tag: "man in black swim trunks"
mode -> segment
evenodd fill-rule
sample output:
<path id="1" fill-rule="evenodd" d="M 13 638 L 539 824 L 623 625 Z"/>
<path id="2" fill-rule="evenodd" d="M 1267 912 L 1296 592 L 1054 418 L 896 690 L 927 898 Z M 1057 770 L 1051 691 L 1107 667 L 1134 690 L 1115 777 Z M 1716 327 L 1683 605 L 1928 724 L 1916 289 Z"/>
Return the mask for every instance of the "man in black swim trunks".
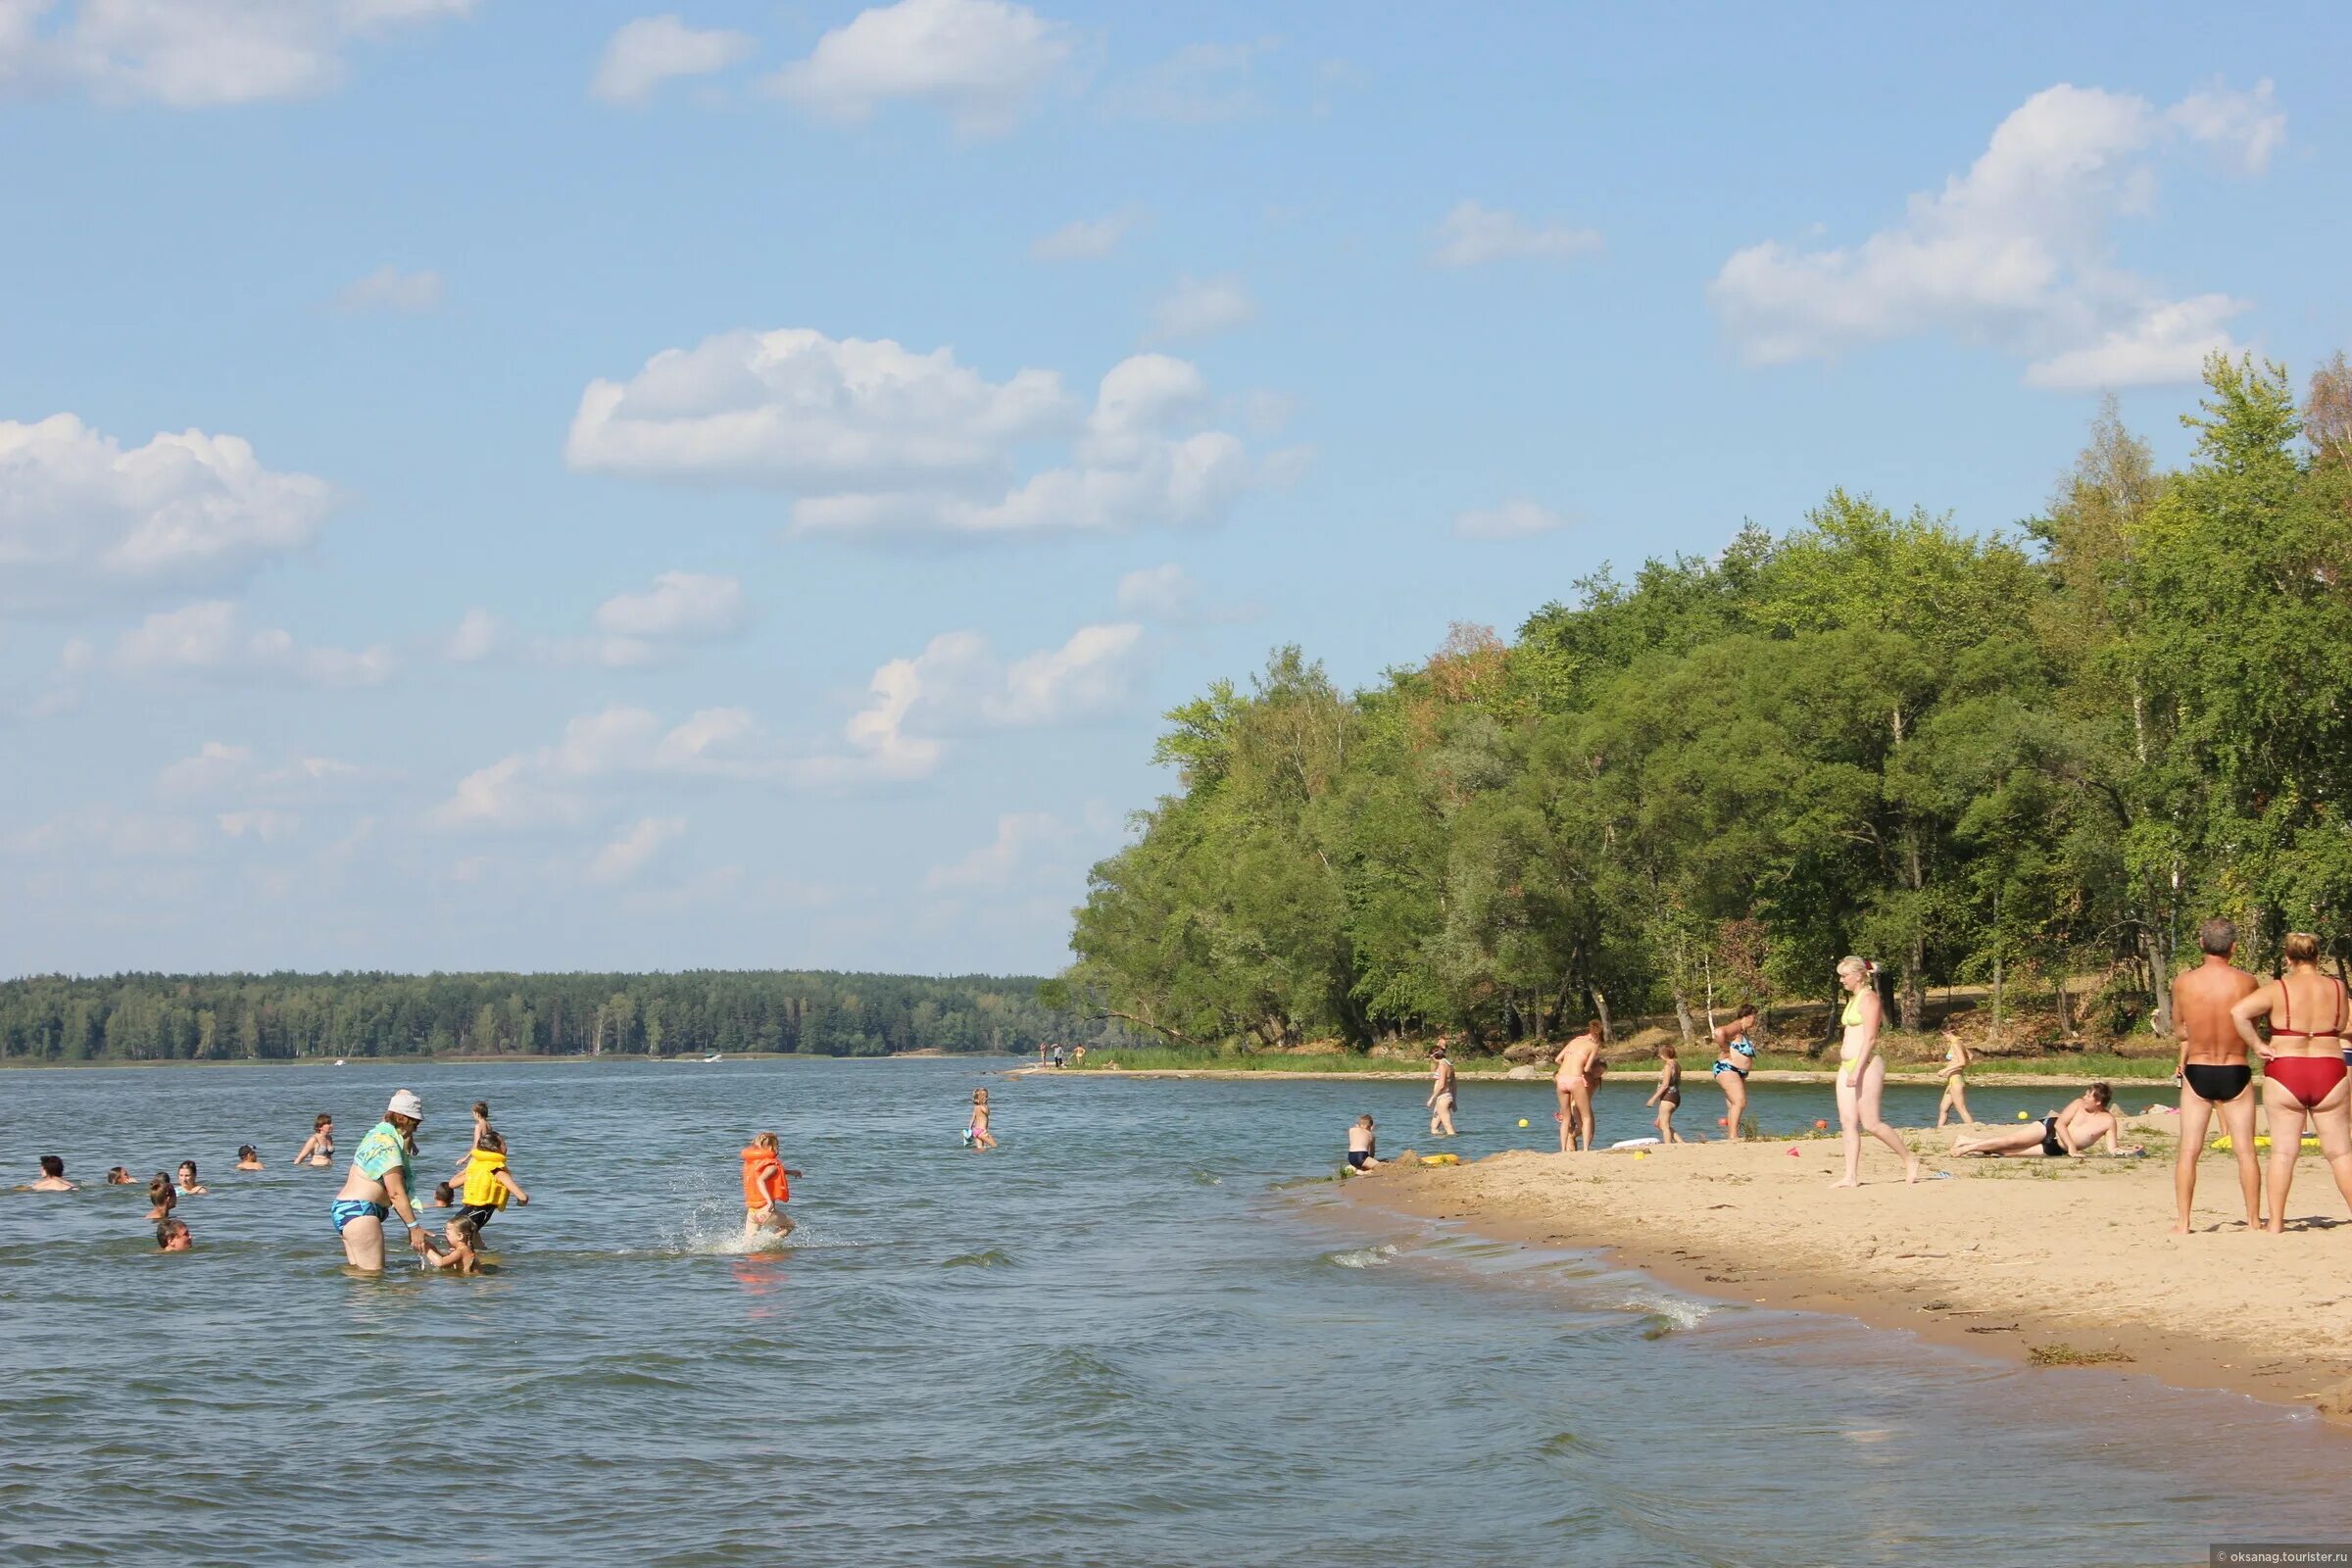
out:
<path id="1" fill-rule="evenodd" d="M 2251 1075 L 2245 1045 L 2237 1034 L 2230 1008 L 2259 987 L 2254 977 L 2231 964 L 2236 933 L 2232 922 L 2219 918 L 2206 921 L 2198 932 L 2204 956 L 2200 965 L 2178 976 L 2173 985 L 2174 1020 L 2181 1041 L 2175 1081 L 2180 1084 L 2179 1152 L 2176 1164 L 2177 1221 L 2172 1234 L 2189 1235 L 2197 1166 L 2211 1118 L 2218 1112 L 2236 1160 L 2249 1229 L 2261 1229 L 2261 1174 L 2255 1147 L 2256 1098 L 2248 1091 Z"/>

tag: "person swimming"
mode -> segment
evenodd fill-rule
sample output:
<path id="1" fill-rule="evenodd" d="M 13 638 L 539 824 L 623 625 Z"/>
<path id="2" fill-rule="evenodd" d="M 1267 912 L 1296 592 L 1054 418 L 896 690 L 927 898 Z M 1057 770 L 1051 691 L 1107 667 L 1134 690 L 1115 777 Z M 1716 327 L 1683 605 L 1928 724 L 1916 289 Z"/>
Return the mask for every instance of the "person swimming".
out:
<path id="1" fill-rule="evenodd" d="M 78 1190 L 75 1185 L 66 1179 L 64 1162 L 61 1156 L 54 1154 L 38 1155 L 37 1164 L 41 1174 L 35 1181 L 19 1190 L 28 1192 L 70 1192 Z"/>
<path id="2" fill-rule="evenodd" d="M 106 1175 L 106 1184 L 111 1185 L 131 1185 L 135 1181 L 125 1167 L 118 1165 L 109 1169 Z"/>
<path id="3" fill-rule="evenodd" d="M 192 1250 L 192 1232 L 184 1222 L 176 1218 L 165 1218 L 155 1225 L 155 1236 L 159 1251 L 183 1251 Z"/>
<path id="4" fill-rule="evenodd" d="M 311 1165 L 319 1168 L 326 1168 L 332 1165 L 335 1152 L 332 1116 L 326 1112 L 318 1112 L 315 1119 L 314 1132 L 302 1145 L 294 1157 L 294 1163 Z"/>
<path id="5" fill-rule="evenodd" d="M 238 1171 L 258 1171 L 265 1168 L 255 1146 L 248 1144 L 239 1146 L 237 1153 L 237 1160 L 233 1168 Z"/>
<path id="6" fill-rule="evenodd" d="M 210 1191 L 199 1182 L 196 1163 L 192 1160 L 183 1160 L 178 1167 L 179 1174 L 178 1185 L 181 1196 L 207 1196 Z"/>
<path id="7" fill-rule="evenodd" d="M 177 1192 L 169 1173 L 157 1172 L 148 1185 L 148 1195 L 152 1206 L 147 1218 L 150 1222 L 161 1222 L 171 1217 L 177 1200 Z"/>

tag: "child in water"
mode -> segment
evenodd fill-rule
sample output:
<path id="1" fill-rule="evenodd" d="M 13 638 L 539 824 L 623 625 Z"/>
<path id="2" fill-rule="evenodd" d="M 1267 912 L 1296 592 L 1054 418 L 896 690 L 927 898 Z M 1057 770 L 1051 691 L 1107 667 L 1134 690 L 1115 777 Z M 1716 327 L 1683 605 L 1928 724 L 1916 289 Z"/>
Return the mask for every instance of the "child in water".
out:
<path id="1" fill-rule="evenodd" d="M 207 1196 L 210 1191 L 199 1182 L 196 1163 L 192 1160 L 184 1160 L 180 1163 L 178 1187 L 181 1196 Z"/>
<path id="2" fill-rule="evenodd" d="M 125 1167 L 118 1165 L 109 1169 L 106 1176 L 107 1185 L 132 1185 L 133 1179 Z"/>
<path id="3" fill-rule="evenodd" d="M 1368 1113 L 1359 1116 L 1348 1132 L 1348 1165 L 1352 1172 L 1360 1172 L 1377 1168 L 1383 1163 L 1376 1157 L 1376 1138 L 1374 1118 Z"/>
<path id="4" fill-rule="evenodd" d="M 460 1225 L 469 1225 L 476 1238 L 489 1220 L 512 1200 L 527 1205 L 530 1199 L 510 1170 L 504 1137 L 485 1121 L 477 1125 L 474 1144 L 462 1176 L 463 1184 L 457 1195 L 465 1206 L 449 1227 L 453 1235 Z M 444 1183 L 435 1196 L 451 1189 Z M 477 1104 L 476 1110 L 486 1112 L 486 1104 Z"/>
<path id="5" fill-rule="evenodd" d="M 155 1233 L 159 1251 L 183 1251 L 192 1250 L 192 1233 L 185 1223 L 175 1218 L 166 1218 L 156 1225 Z"/>
<path id="6" fill-rule="evenodd" d="M 149 1182 L 148 1193 L 152 1206 L 147 1218 L 150 1222 L 159 1223 L 172 1217 L 172 1211 L 176 1202 L 177 1195 L 169 1173 L 158 1172 Z"/>
<path id="7" fill-rule="evenodd" d="M 776 1134 L 762 1131 L 741 1152 L 743 1192 L 746 1208 L 745 1234 L 748 1239 L 763 1228 L 774 1230 L 780 1236 L 788 1236 L 796 1227 L 782 1206 L 790 1198 L 788 1178 L 800 1176 L 804 1173 L 781 1166 Z"/>
<path id="8" fill-rule="evenodd" d="M 448 1269 L 466 1274 L 477 1273 L 479 1229 L 462 1215 L 448 1225 L 446 1243 L 437 1243 L 427 1234 L 426 1250 L 418 1256 L 425 1267 L 438 1269 Z"/>
<path id="9" fill-rule="evenodd" d="M 971 1116 L 965 1132 L 965 1139 L 972 1149 L 980 1151 L 997 1149 L 999 1145 L 990 1132 L 991 1110 L 987 1089 L 974 1090 Z"/>

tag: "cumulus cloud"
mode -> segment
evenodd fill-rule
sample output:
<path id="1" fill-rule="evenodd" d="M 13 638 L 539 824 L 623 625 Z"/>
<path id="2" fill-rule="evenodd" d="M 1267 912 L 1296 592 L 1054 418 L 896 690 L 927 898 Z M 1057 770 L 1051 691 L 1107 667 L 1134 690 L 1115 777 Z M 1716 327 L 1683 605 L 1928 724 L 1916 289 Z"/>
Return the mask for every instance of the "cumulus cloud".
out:
<path id="1" fill-rule="evenodd" d="M 738 709 L 707 709 L 672 726 L 646 709 L 617 705 L 570 720 L 556 744 L 509 755 L 464 777 L 450 796 L 428 814 L 428 824 L 439 830 L 507 829 L 564 824 L 580 820 L 590 810 L 589 787 L 615 780 L 659 778 L 776 779 L 783 775 L 781 760 L 748 711 Z"/>
<path id="2" fill-rule="evenodd" d="M 380 39 L 432 21 L 469 16 L 476 0 L 82 0 L 54 10 L 42 0 L 0 0 L 0 91 L 40 92 L 79 90 L 104 103 L 152 102 L 184 109 L 319 96 L 339 86 L 346 75 L 346 52 L 355 41 Z"/>
<path id="3" fill-rule="evenodd" d="M 1028 251 L 1032 260 L 1051 262 L 1105 259 L 1129 236 L 1150 221 L 1147 210 L 1129 207 L 1098 219 L 1073 220 L 1033 241 Z"/>
<path id="4" fill-rule="evenodd" d="M 1199 602 L 1199 585 L 1180 564 L 1170 564 L 1134 570 L 1121 575 L 1116 590 L 1117 607 L 1125 613 L 1160 621 L 1179 621 L 1191 618 Z"/>
<path id="5" fill-rule="evenodd" d="M 271 679 L 328 688 L 379 685 L 393 673 L 394 662 L 389 650 L 379 647 L 359 651 L 320 646 L 302 646 L 283 629 L 248 627 L 241 607 L 229 601 L 205 601 L 171 612 L 153 613 L 118 639 L 111 662 L 118 672 L 137 678 Z"/>
<path id="6" fill-rule="evenodd" d="M 1474 200 L 1463 200 L 1450 210 L 1436 226 L 1430 260 L 1434 266 L 1459 269 L 1511 259 L 1565 261 L 1599 251 L 1604 241 L 1598 230 L 1557 222 L 1535 223 L 1508 210 L 1491 209 Z"/>
<path id="7" fill-rule="evenodd" d="M 336 309 L 353 314 L 379 312 L 402 314 L 421 314 L 437 309 L 442 297 L 442 280 L 438 272 L 431 270 L 405 271 L 388 264 L 344 287 L 335 298 Z"/>
<path id="8" fill-rule="evenodd" d="M 566 459 L 575 468 L 682 481 L 737 480 L 790 489 L 795 529 L 847 535 L 920 534 L 971 537 L 1060 531 L 1116 531 L 1152 523 L 1213 524 L 1252 485 L 1277 476 L 1253 465 L 1238 437 L 1205 427 L 1211 409 L 1204 380 L 1190 363 L 1156 354 L 1131 356 L 1102 376 L 1092 411 L 1081 415 L 1054 372 L 1027 368 L 992 383 L 942 349 L 917 355 L 889 340 L 835 340 L 806 329 L 722 334 L 688 350 L 663 351 L 627 382 L 597 380 L 585 390 L 567 441 Z M 1071 442 L 1070 462 L 1018 478 L 1017 462 L 1033 444 L 1054 437 Z"/>
<path id="9" fill-rule="evenodd" d="M 309 475 L 266 469 L 246 440 L 195 430 L 158 436 L 129 450 L 68 413 L 27 423 L 0 420 L 0 612 L 62 612 L 107 602 L 229 582 L 248 575 L 266 561 L 305 547 L 315 538 L 334 500 L 328 484 Z"/>
<path id="10" fill-rule="evenodd" d="M 1151 314 L 1151 341 L 1166 342 L 1211 335 L 1233 329 L 1254 319 L 1257 307 L 1238 280 L 1231 276 L 1198 278 L 1188 274 L 1180 278 L 1176 286 L 1153 305 Z"/>
<path id="11" fill-rule="evenodd" d="M 959 133 L 969 136 L 1001 135 L 1016 124 L 1029 106 L 1067 67 L 1075 50 L 1068 29 L 1007 0 L 903 0 L 863 11 L 846 24 L 823 34 L 808 58 L 791 63 L 767 80 L 770 90 L 818 118 L 853 123 L 866 121 L 878 109 L 898 100 L 925 103 L 946 113 Z"/>
<path id="12" fill-rule="evenodd" d="M 541 640 L 533 650 L 547 662 L 560 664 L 590 663 L 610 668 L 634 668 L 665 663 L 689 646 L 725 641 L 740 633 L 750 620 L 750 606 L 738 579 L 721 575 L 669 571 L 659 574 L 648 589 L 616 595 L 598 607 L 591 617 L 594 630 L 591 636 Z"/>
<path id="13" fill-rule="evenodd" d="M 511 632 L 504 619 L 485 608 L 475 607 L 466 612 L 455 628 L 441 641 L 441 656 L 450 662 L 464 664 L 484 662 L 498 656 L 511 642 Z"/>
<path id="14" fill-rule="evenodd" d="M 886 778 L 918 777 L 933 770 L 944 752 L 943 738 L 989 727 L 1033 727 L 1084 720 L 1113 710 L 1126 701 L 1140 662 L 1142 627 L 1126 622 L 1081 626 L 1064 644 L 1005 662 L 986 636 L 968 630 L 934 637 L 919 656 L 892 661 L 877 669 L 869 684 L 870 700 L 844 730 L 856 754 L 837 770 L 854 776 L 861 769 Z M 811 775 L 821 780 L 829 769 L 820 764 Z"/>
<path id="15" fill-rule="evenodd" d="M 683 833 L 687 824 L 679 817 L 645 817 L 635 822 L 620 835 L 600 848 L 591 858 L 585 873 L 590 881 L 610 885 L 633 880 L 663 846 Z"/>
<path id="16" fill-rule="evenodd" d="M 157 774 L 156 791 L 163 797 L 175 800 L 233 801 L 246 806 L 281 806 L 328 798 L 359 777 L 362 770 L 350 763 L 322 756 L 290 756 L 274 761 L 262 761 L 248 746 L 206 740 L 195 754 L 168 764 Z"/>
<path id="17" fill-rule="evenodd" d="M 724 29 L 696 29 L 671 13 L 636 19 L 620 26 L 609 40 L 589 88 L 592 97 L 616 105 L 641 105 L 668 80 L 718 74 L 749 55 L 756 45 L 748 35 Z"/>
<path id="18" fill-rule="evenodd" d="M 1104 104 L 1113 114 L 1179 124 L 1202 124 L 1229 122 L 1257 114 L 1262 106 L 1250 82 L 1256 63 L 1279 48 L 1280 39 L 1266 37 L 1242 43 L 1205 43 L 1190 45 L 1106 91 Z"/>
<path id="19" fill-rule="evenodd" d="M 2220 325 L 2244 304 L 2217 293 L 2171 299 L 2160 286 L 2112 265 L 2110 229 L 2117 220 L 2145 214 L 2154 200 L 2157 159 L 2184 143 L 2205 146 L 2247 173 L 2259 172 L 2284 137 L 2284 121 L 2267 80 L 2247 94 L 2213 88 L 2161 111 L 2140 97 L 2062 84 L 2037 93 L 2007 117 L 1969 171 L 1911 198 L 1904 220 L 1854 245 L 1804 250 L 1770 240 L 1734 253 L 1709 287 L 1710 299 L 1727 333 L 1751 363 L 1772 364 L 1836 354 L 1849 347 L 1936 330 L 2030 360 L 2027 381 L 2047 386 L 2145 384 L 2194 379 L 2208 351 L 2237 348 Z"/>
<path id="20" fill-rule="evenodd" d="M 1562 528 L 1569 520 L 1567 516 L 1529 500 L 1514 497 L 1494 508 L 1464 511 L 1454 517 L 1454 530 L 1460 537 L 1482 540 L 1505 540 L 1529 537 Z"/>
<path id="21" fill-rule="evenodd" d="M 1006 812 L 998 817 L 994 839 L 954 861 L 933 866 L 926 874 L 924 885 L 927 891 L 1000 891 L 1011 885 L 1021 870 L 1042 857 L 1065 858 L 1076 833 L 1054 812 Z"/>

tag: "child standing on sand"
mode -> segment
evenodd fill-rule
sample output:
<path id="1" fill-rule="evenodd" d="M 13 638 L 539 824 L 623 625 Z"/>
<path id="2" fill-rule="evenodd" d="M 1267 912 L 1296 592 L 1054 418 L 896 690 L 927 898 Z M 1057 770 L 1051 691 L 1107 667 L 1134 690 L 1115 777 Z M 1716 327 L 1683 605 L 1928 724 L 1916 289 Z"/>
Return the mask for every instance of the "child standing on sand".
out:
<path id="1" fill-rule="evenodd" d="M 971 1116 L 965 1135 L 971 1147 L 976 1150 L 991 1150 L 1000 1147 L 990 1131 L 991 1111 L 987 1089 L 974 1090 Z"/>
<path id="2" fill-rule="evenodd" d="M 1359 1172 L 1377 1168 L 1383 1163 L 1376 1157 L 1376 1135 L 1374 1118 L 1368 1113 L 1359 1116 L 1348 1132 L 1348 1164 L 1350 1171 Z"/>
<path id="3" fill-rule="evenodd" d="M 772 1132 L 761 1132 L 741 1152 L 743 1192 L 746 1209 L 745 1233 L 747 1240 L 762 1228 L 772 1229 L 781 1236 L 791 1234 L 794 1224 L 781 1206 L 790 1200 L 789 1179 L 804 1173 L 781 1166 L 777 1135 Z"/>
<path id="4" fill-rule="evenodd" d="M 1683 1141 L 1673 1128 L 1672 1118 L 1681 1102 L 1679 1054 L 1673 1044 L 1661 1044 L 1657 1050 L 1661 1064 L 1658 1081 L 1645 1104 L 1657 1108 L 1656 1124 L 1662 1143 L 1671 1144 Z"/>

